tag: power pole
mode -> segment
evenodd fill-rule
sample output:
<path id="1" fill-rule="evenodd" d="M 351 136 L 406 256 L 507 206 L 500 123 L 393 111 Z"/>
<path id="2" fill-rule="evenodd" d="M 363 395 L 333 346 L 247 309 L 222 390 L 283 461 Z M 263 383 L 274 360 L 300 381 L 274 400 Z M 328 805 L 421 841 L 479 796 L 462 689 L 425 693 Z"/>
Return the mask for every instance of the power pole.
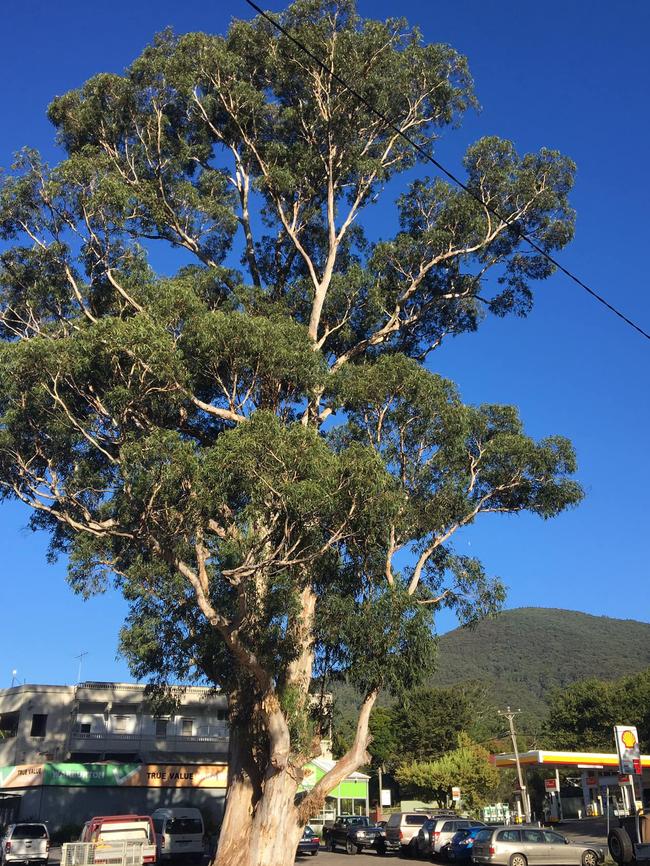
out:
<path id="1" fill-rule="evenodd" d="M 503 711 L 499 710 L 498 715 L 508 719 L 516 765 L 520 790 L 525 817 L 527 823 L 531 821 L 530 807 L 530 803 L 526 787 L 523 776 L 518 749 L 516 734 L 514 726 L 514 717 L 522 711 L 520 709 L 512 710 L 509 706 Z"/>

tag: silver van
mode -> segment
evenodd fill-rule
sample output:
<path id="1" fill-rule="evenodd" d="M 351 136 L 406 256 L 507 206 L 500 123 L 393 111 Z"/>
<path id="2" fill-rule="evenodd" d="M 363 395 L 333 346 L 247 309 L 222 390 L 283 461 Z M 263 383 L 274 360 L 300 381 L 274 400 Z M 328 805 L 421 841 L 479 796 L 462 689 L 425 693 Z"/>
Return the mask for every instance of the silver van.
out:
<path id="1" fill-rule="evenodd" d="M 557 832 L 538 827 L 515 826 L 490 827 L 477 833 L 472 850 L 472 862 L 476 864 L 494 864 L 500 866 L 538 866 L 544 864 L 556 866 L 599 866 L 604 860 L 604 851 L 602 847 L 570 842 L 567 838 Z"/>
<path id="2" fill-rule="evenodd" d="M 198 863 L 202 861 L 205 851 L 204 837 L 205 831 L 202 815 L 199 809 L 190 807 L 157 808 L 152 814 L 159 860 L 183 859 Z"/>

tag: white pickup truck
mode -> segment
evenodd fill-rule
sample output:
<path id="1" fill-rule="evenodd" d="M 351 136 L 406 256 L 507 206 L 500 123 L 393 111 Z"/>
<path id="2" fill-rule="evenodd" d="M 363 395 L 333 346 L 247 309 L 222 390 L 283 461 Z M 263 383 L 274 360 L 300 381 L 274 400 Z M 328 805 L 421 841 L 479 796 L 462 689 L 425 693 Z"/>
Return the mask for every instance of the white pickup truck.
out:
<path id="1" fill-rule="evenodd" d="M 49 849 L 49 836 L 46 826 L 41 823 L 16 823 L 8 826 L 2 838 L 1 845 L 0 861 L 3 865 L 18 862 L 23 863 L 44 864 L 48 863 Z"/>

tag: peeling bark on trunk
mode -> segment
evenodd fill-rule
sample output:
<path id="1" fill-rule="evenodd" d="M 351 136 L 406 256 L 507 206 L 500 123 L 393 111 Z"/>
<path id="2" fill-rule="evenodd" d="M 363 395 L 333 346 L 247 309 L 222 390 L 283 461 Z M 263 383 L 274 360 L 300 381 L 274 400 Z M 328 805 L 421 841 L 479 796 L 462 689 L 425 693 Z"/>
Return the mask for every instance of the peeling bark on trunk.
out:
<path id="1" fill-rule="evenodd" d="M 297 846 L 302 832 L 302 827 L 298 822 L 298 811 L 295 805 L 295 800 L 298 784 L 294 775 L 289 770 L 272 774 L 265 782 L 263 796 L 258 805 L 251 831 L 249 861 L 250 866 L 292 866 L 295 860 Z"/>
<path id="2" fill-rule="evenodd" d="M 246 773 L 240 774 L 229 782 L 227 806 L 214 866 L 292 866 L 302 830 L 299 820 L 299 814 L 295 803 L 298 781 L 290 771 L 275 772 L 269 767 L 270 776 L 264 781 L 262 791 L 257 792 Z"/>
<path id="3" fill-rule="evenodd" d="M 275 690 L 271 688 L 255 701 L 245 694 L 241 707 L 231 696 L 231 747 L 228 796 L 218 851 L 214 866 L 292 866 L 303 827 L 310 815 L 309 810 L 321 805 L 327 792 L 363 761 L 368 738 L 368 717 L 377 693 L 367 696 L 362 709 L 354 746 L 329 775 L 333 783 L 328 787 L 321 784 L 298 805 L 296 797 L 302 774 L 302 764 L 308 759 L 309 749 L 299 758 L 296 743 L 292 744 L 288 720 Z M 284 683 L 297 691 L 299 708 L 304 710 L 308 702 L 313 662 L 313 648 L 310 640 L 317 598 L 309 585 L 300 592 L 301 613 L 296 619 L 294 637 L 299 651 L 287 668 Z"/>
<path id="4" fill-rule="evenodd" d="M 226 806 L 220 834 L 218 850 L 212 866 L 251 866 L 250 855 L 250 844 L 255 808 L 262 794 L 259 778 L 259 771 L 254 761 L 252 736 L 248 723 L 237 718 L 236 712 L 231 715 L 229 750 L 229 764 Z M 231 696 L 231 708 L 236 705 L 236 697 Z"/>

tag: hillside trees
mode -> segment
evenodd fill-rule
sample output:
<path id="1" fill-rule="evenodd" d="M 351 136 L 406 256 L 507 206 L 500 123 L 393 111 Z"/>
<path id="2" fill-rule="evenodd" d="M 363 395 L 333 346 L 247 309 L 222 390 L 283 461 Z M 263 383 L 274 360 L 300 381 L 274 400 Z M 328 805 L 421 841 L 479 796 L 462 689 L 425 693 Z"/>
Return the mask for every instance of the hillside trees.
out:
<path id="1" fill-rule="evenodd" d="M 612 681 L 605 681 L 594 678 L 579 681 L 562 690 L 556 690 L 551 697 L 544 735 L 545 747 L 565 750 L 613 752 L 615 748 L 613 726 L 617 724 L 636 725 L 642 748 L 650 749 L 650 669 L 637 674 Z"/>
<path id="2" fill-rule="evenodd" d="M 459 735 L 473 727 L 475 713 L 480 714 L 480 709 L 473 700 L 475 689 L 461 686 L 456 688 L 429 688 L 419 687 L 403 694 L 399 702 L 389 707 L 377 707 L 370 716 L 370 732 L 373 740 L 368 748 L 374 764 L 384 766 L 391 770 L 405 761 L 421 761 L 437 757 L 455 748 Z"/>
<path id="3" fill-rule="evenodd" d="M 114 583 L 131 605 L 120 642 L 135 674 L 160 683 L 195 677 L 214 683 L 229 694 L 231 728 L 228 802 L 217 857 L 219 866 L 292 863 L 301 826 L 332 788 L 366 758 L 369 714 L 380 691 L 413 687 L 432 656 L 434 611 L 448 605 L 467 623 L 499 607 L 504 588 L 485 574 L 479 561 L 453 551 L 452 536 L 486 512 L 555 515 L 580 500 L 573 449 L 561 436 L 532 441 L 511 406 L 465 406 L 453 384 L 426 370 L 422 363 L 445 338 L 478 328 L 484 315 L 526 314 L 532 302 L 531 282 L 552 273 L 546 259 L 523 248 L 515 226 L 531 233 L 545 250 L 559 250 L 572 236 L 572 162 L 553 150 L 519 156 L 510 142 L 490 137 L 469 147 L 464 163 L 468 184 L 504 215 L 499 221 L 466 193 L 423 177 L 406 186 L 397 203 L 399 229 L 380 243 L 364 237 L 362 215 L 391 178 L 412 167 L 417 157 L 400 137 L 262 21 L 234 22 L 226 36 L 162 34 L 122 75 L 101 74 L 51 103 L 50 114 L 66 157 L 51 168 L 32 149 L 21 153 L 0 188 L 0 490 L 32 508 L 32 527 L 50 532 L 52 555 L 66 555 L 73 589 L 87 595 Z M 421 144 L 456 122 L 474 99 L 466 60 L 447 45 L 427 45 L 402 21 L 361 20 L 350 0 L 297 0 L 282 17 L 286 26 Z M 296 806 L 302 766 L 319 748 L 319 706 L 309 687 L 333 675 L 350 677 L 364 692 L 353 743 L 331 772 Z M 155 270 L 160 245 L 167 249 L 164 272 Z"/>

